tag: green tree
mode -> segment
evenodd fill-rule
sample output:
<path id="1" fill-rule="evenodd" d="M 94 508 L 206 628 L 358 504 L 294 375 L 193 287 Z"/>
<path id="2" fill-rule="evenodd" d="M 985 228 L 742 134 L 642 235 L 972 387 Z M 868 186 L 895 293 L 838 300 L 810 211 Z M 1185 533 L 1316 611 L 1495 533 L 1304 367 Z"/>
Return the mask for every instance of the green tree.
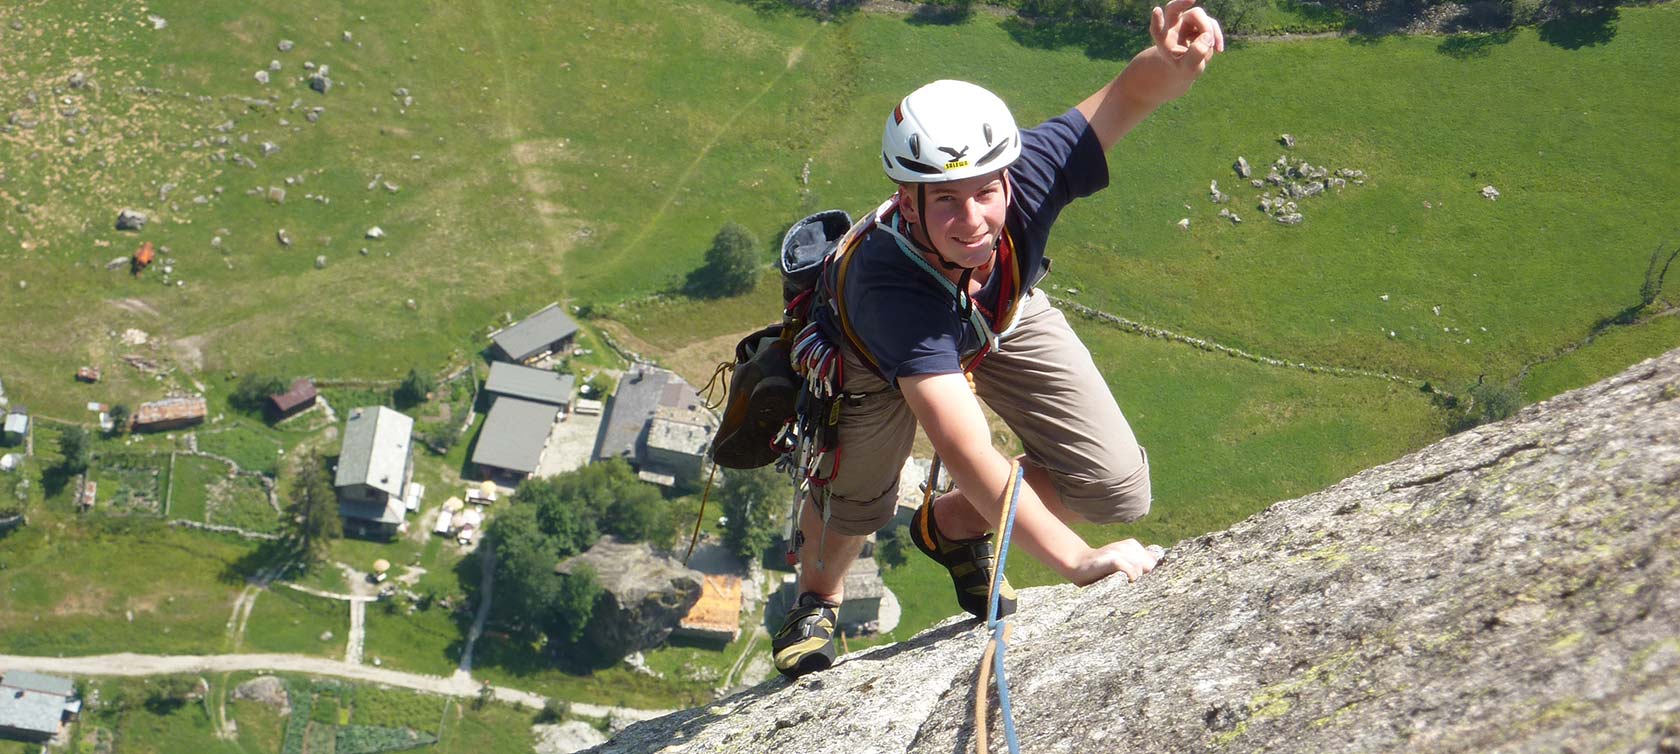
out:
<path id="1" fill-rule="evenodd" d="M 287 517 L 291 535 L 305 556 L 312 559 L 318 556 L 325 545 L 332 540 L 342 537 L 342 521 L 339 515 L 336 495 L 329 477 L 325 458 L 317 451 L 309 454 L 302 459 L 290 484 Z"/>
<path id="2" fill-rule="evenodd" d="M 723 486 L 718 492 L 720 504 L 727 519 L 724 534 L 725 547 L 748 562 L 758 558 L 775 539 L 792 494 L 791 482 L 786 476 L 775 471 L 772 466 L 757 469 L 743 470 L 725 469 L 722 476 Z"/>
<path id="3" fill-rule="evenodd" d="M 268 397 L 285 392 L 288 388 L 288 383 L 281 377 L 272 373 L 252 373 L 242 377 L 229 397 L 229 404 L 237 410 L 248 413 L 261 413 L 264 402 Z"/>
<path id="4" fill-rule="evenodd" d="M 61 474 L 67 477 L 83 473 L 88 467 L 91 459 L 90 436 L 86 430 L 78 426 L 70 426 L 60 434 L 58 445 L 62 459 L 57 467 Z"/>
<path id="5" fill-rule="evenodd" d="M 570 575 L 555 573 L 555 566 L 562 560 L 578 551 L 572 542 L 573 532 L 556 534 L 546 528 L 543 512 L 537 505 L 515 503 L 491 520 L 486 532 L 486 543 L 493 547 L 496 560 L 492 612 L 499 623 L 521 631 L 542 633 L 556 646 L 570 646 L 580 638 L 588 624 L 600 588 L 593 574 L 586 572 Z M 551 516 L 548 525 L 556 523 Z"/>
<path id="6" fill-rule="evenodd" d="M 426 401 L 427 395 L 435 388 L 435 381 L 431 375 L 423 372 L 416 368 L 412 368 L 394 393 L 393 398 L 400 408 L 406 408 L 418 405 Z"/>
<path id="7" fill-rule="evenodd" d="M 717 296 L 738 295 L 751 290 L 756 283 L 762 263 L 758 249 L 758 242 L 746 228 L 730 221 L 720 229 L 706 255 L 705 272 L 713 289 L 710 293 Z"/>
<path id="8" fill-rule="evenodd" d="M 896 568 L 904 565 L 908 562 L 907 552 L 909 533 L 905 526 L 890 526 L 880 532 L 877 539 L 876 552 L 876 559 L 889 568 Z"/>
<path id="9" fill-rule="evenodd" d="M 108 413 L 109 418 L 112 424 L 112 428 L 110 432 L 110 436 L 117 436 L 123 434 L 127 428 L 127 423 L 131 415 L 130 409 L 124 404 L 113 404 Z"/>

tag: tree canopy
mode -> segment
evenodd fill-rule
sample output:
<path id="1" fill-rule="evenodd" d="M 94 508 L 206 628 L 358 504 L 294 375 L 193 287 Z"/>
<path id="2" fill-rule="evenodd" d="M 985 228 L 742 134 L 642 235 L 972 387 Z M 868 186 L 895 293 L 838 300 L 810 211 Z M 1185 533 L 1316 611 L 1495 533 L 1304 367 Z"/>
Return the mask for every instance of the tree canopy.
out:
<path id="1" fill-rule="evenodd" d="M 731 222 L 725 224 L 715 237 L 705 257 L 706 261 L 699 278 L 691 281 L 692 292 L 704 297 L 731 296 L 750 291 L 756 283 L 758 274 L 763 265 L 756 238 L 744 226 Z"/>
<path id="2" fill-rule="evenodd" d="M 499 622 L 514 629 L 540 632 L 559 647 L 574 644 L 587 626 L 600 587 L 592 574 L 556 575 L 554 568 L 560 561 L 590 548 L 603 532 L 627 541 L 650 541 L 667 548 L 674 536 L 665 502 L 656 489 L 639 481 L 627 463 L 615 459 L 545 479 L 528 480 L 518 488 L 509 506 L 491 520 L 485 533 L 496 554 L 494 614 Z"/>
<path id="3" fill-rule="evenodd" d="M 289 486 L 289 497 L 286 520 L 290 534 L 306 557 L 314 559 L 329 541 L 342 537 L 342 521 L 339 515 L 336 495 L 328 473 L 326 459 L 316 450 L 300 460 Z"/>
<path id="4" fill-rule="evenodd" d="M 727 520 L 724 529 L 725 547 L 744 560 L 751 561 L 759 557 L 774 540 L 786 513 L 792 492 L 790 479 L 770 467 L 747 470 L 726 469 L 723 474 L 723 486 L 719 493 L 719 499 Z"/>

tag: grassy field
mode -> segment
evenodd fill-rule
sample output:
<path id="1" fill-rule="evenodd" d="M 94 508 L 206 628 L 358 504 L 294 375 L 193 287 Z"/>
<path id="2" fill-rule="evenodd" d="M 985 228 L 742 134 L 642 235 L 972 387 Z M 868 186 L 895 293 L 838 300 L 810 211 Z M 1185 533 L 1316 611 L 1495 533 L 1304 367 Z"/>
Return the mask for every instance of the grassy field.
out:
<path id="1" fill-rule="evenodd" d="M 89 689 L 110 703 L 89 710 L 72 727 L 69 754 L 89 754 L 100 751 L 170 754 L 182 753 L 279 754 L 288 720 L 269 706 L 253 701 L 226 700 L 227 719 L 239 728 L 236 740 L 216 738 L 213 716 L 221 714 L 215 702 L 253 675 L 246 672 L 205 678 L 211 686 L 204 700 L 193 699 L 178 703 L 151 704 L 151 687 L 141 679 L 103 679 L 89 681 Z M 288 677 L 294 694 L 312 694 L 310 733 L 325 733 L 328 743 L 335 727 L 341 724 L 407 728 L 440 738 L 436 746 L 426 751 L 469 752 L 530 751 L 532 711 L 499 704 L 478 706 L 436 696 L 369 685 Z M 0 740 L 0 752 L 36 752 L 39 748 Z"/>
<path id="2" fill-rule="evenodd" d="M 457 667 L 465 636 L 464 626 L 457 622 L 448 610 L 436 605 L 428 610 L 418 610 L 411 614 L 402 611 L 392 612 L 387 609 L 387 603 L 369 605 L 366 613 L 364 655 L 368 663 L 378 656 L 383 666 L 411 672 L 442 676 L 450 676 Z"/>
<path id="3" fill-rule="evenodd" d="M 0 653 L 89 655 L 121 651 L 180 654 L 224 651 L 226 621 L 256 547 L 239 539 L 170 528 L 154 521 L 92 518 L 75 525 L 56 525 L 44 515 L 40 521 L 9 534 L 0 544 L 0 624 L 10 627 L 0 633 Z"/>
<path id="4" fill-rule="evenodd" d="M 243 648 L 245 652 L 297 653 L 339 658 L 344 656 L 350 623 L 349 603 L 306 594 L 280 585 L 275 585 L 259 594 L 246 625 Z M 330 630 L 332 637 L 323 642 L 320 637 Z"/>
<path id="5" fill-rule="evenodd" d="M 174 486 L 169 503 L 169 517 L 191 521 L 206 522 L 210 487 L 226 478 L 228 469 L 226 464 L 218 460 L 196 456 L 182 454 L 175 457 L 173 469 Z"/>

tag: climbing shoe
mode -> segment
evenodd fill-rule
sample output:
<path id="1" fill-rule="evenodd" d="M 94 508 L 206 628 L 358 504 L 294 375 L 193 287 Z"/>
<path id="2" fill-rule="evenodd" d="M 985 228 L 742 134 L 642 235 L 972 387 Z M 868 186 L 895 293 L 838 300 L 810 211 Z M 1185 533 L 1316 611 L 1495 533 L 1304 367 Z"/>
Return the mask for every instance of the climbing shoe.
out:
<path id="1" fill-rule="evenodd" d="M 800 383 L 790 363 L 790 342 L 782 337 L 782 328 L 778 323 L 745 337 L 736 347 L 736 361 L 730 380 L 724 410 L 712 449 L 713 459 L 719 466 L 736 469 L 759 468 L 772 462 L 783 452 L 774 445 L 783 425 L 794 416 Z"/>
<path id="2" fill-rule="evenodd" d="M 912 540 L 923 553 L 947 568 L 952 578 L 959 605 L 962 609 L 979 618 L 987 618 L 988 601 L 995 559 L 991 535 L 965 540 L 948 540 L 937 530 L 931 504 L 918 509 L 910 524 Z M 1010 615 L 1016 610 L 1016 594 L 1005 577 L 999 583 L 999 618 Z"/>
<path id="3" fill-rule="evenodd" d="M 778 672 L 791 679 L 830 667 L 836 656 L 834 634 L 837 627 L 837 604 L 826 601 L 809 592 L 799 594 L 794 606 L 786 615 L 783 626 L 774 636 L 772 644 L 774 661 Z"/>

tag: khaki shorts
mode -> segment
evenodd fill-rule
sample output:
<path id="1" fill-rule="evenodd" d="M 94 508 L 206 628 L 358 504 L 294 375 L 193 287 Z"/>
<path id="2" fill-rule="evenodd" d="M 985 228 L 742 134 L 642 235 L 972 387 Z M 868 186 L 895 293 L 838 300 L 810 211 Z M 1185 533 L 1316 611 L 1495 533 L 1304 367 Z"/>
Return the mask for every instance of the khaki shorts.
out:
<path id="1" fill-rule="evenodd" d="M 984 357 L 974 375 L 978 395 L 1022 440 L 1028 464 L 1045 469 L 1066 507 L 1093 524 L 1138 520 L 1149 511 L 1151 495 L 1147 457 L 1084 345 L 1044 294 L 1036 290 L 1023 303 L 1018 326 L 1001 340 L 997 351 Z M 866 395 L 843 403 L 839 423 L 838 454 L 829 456 L 833 478 L 814 499 L 837 534 L 863 536 L 883 528 L 895 514 L 899 474 L 915 437 L 916 420 L 898 389 L 880 379 L 848 348 L 844 348 L 845 392 Z"/>

